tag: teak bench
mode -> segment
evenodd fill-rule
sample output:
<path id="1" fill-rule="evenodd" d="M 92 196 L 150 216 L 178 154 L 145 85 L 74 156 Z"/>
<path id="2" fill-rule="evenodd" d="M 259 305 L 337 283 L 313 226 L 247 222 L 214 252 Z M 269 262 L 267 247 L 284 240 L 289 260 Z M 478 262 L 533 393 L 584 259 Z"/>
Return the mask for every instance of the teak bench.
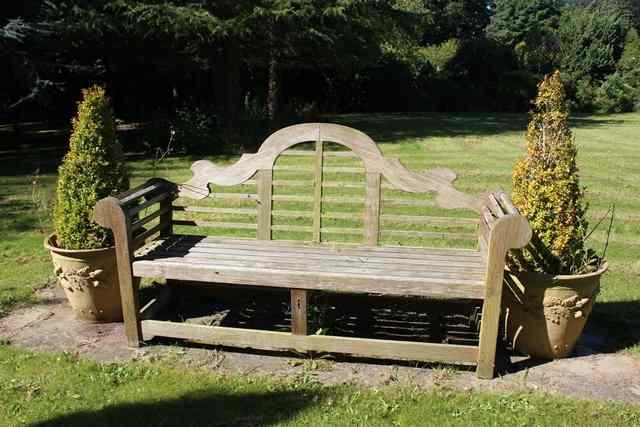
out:
<path id="1" fill-rule="evenodd" d="M 103 198 L 95 208 L 95 220 L 114 232 L 126 334 L 129 345 L 135 346 L 155 336 L 187 339 L 203 343 L 259 349 L 330 352 L 376 358 L 470 363 L 477 364 L 477 376 L 484 378 L 493 378 L 500 316 L 503 274 L 507 250 L 526 246 L 531 237 L 531 229 L 504 192 L 493 192 L 477 198 L 462 193 L 451 186 L 456 174 L 447 169 L 436 169 L 423 173 L 410 172 L 397 159 L 385 158 L 373 140 L 360 131 L 335 124 L 312 123 L 292 126 L 279 130 L 266 139 L 256 154 L 244 154 L 233 166 L 221 167 L 203 159 L 192 165 L 193 178 L 181 186 L 161 179 L 153 179 L 116 197 Z M 317 335 L 307 329 L 307 303 L 309 291 L 482 301 L 479 346 Z M 163 278 L 173 281 L 232 284 L 291 289 L 291 333 L 141 319 L 138 298 L 138 282 L 142 277 Z M 378 246 L 381 232 L 381 207 L 387 202 L 380 195 L 385 187 L 412 193 L 436 193 L 433 204 L 445 209 L 470 209 L 479 213 L 477 250 L 391 246 Z M 332 185 L 322 175 L 341 171 L 322 165 L 332 155 L 358 157 L 363 164 L 364 186 L 361 245 L 327 245 L 322 243 L 322 233 L 333 231 L 322 225 L 325 215 L 322 205 L 333 198 L 322 195 L 323 189 Z M 189 210 L 201 213 L 254 214 L 257 224 L 203 223 L 215 227 L 248 227 L 256 230 L 256 240 L 174 234 L 174 226 L 199 225 L 196 221 L 175 220 L 174 213 Z M 313 157 L 313 181 L 306 182 L 313 197 L 279 195 L 272 190 L 277 183 L 273 178 L 274 164 L 287 150 L 297 155 Z M 273 202 L 307 200 L 314 208 L 306 215 L 312 219 L 312 226 L 303 228 L 312 234 L 311 243 L 272 240 L 272 234 L 281 227 L 271 221 L 277 215 Z M 229 193 L 212 194 L 209 187 L 238 185 L 250 182 L 256 185 L 256 195 L 231 194 L 255 202 L 255 209 L 244 209 L 178 206 L 173 200 L 216 198 L 223 200 Z M 288 150 L 304 142 L 315 143 L 315 150 Z M 445 233 L 416 232 L 417 236 L 449 236 Z M 327 152 L 327 142 L 336 147 L 343 146 L 342 151 Z M 394 218 L 416 219 L 411 216 L 389 215 Z M 397 231 L 411 236 L 413 231 Z M 294 185 L 306 185 L 298 181 Z"/>

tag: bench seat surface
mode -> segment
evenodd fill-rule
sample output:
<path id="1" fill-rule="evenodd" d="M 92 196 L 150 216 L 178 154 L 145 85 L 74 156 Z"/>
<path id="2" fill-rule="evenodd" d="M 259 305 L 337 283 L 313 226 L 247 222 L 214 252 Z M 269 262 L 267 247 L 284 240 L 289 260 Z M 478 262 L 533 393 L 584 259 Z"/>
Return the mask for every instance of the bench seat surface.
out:
<path id="1" fill-rule="evenodd" d="M 176 235 L 167 238 L 154 240 L 139 250 L 132 265 L 134 277 L 163 277 L 167 279 L 330 291 L 338 292 L 442 298 L 484 299 L 486 263 L 480 252 L 474 250 L 404 247 L 336 246 L 325 244 L 309 244 L 294 242 L 220 238 L 200 236 Z"/>

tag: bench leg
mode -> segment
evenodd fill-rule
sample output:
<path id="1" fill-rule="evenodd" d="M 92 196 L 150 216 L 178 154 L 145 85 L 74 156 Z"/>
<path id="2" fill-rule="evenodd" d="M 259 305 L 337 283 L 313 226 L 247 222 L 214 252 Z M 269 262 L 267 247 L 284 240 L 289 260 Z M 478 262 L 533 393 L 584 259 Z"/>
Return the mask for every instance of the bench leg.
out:
<path id="1" fill-rule="evenodd" d="M 291 332 L 295 335 L 308 335 L 307 309 L 308 303 L 308 292 L 305 290 L 291 289 L 291 313 L 292 319 Z"/>
<path id="2" fill-rule="evenodd" d="M 123 311 L 124 325 L 127 342 L 130 347 L 139 347 L 142 342 L 142 335 L 139 310 L 139 294 L 138 290 L 140 281 L 140 278 L 128 276 L 131 278 L 122 282 L 122 276 L 120 285 L 122 306 Z"/>
<path id="3" fill-rule="evenodd" d="M 494 378 L 495 374 L 495 367 L 496 353 L 501 306 L 500 299 L 500 293 L 492 295 L 484 301 L 482 313 L 480 332 L 478 363 L 476 373 L 479 378 L 490 379 Z"/>

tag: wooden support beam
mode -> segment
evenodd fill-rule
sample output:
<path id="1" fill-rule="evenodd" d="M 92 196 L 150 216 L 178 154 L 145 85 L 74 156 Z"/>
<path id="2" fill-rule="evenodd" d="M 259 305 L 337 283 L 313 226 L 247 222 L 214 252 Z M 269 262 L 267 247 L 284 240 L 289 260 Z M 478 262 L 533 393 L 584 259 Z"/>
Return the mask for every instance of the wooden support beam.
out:
<path id="1" fill-rule="evenodd" d="M 292 323 L 291 330 L 294 335 L 308 335 L 308 318 L 307 314 L 308 312 L 307 308 L 308 302 L 308 291 L 299 289 L 291 289 L 291 321 Z"/>
<path id="2" fill-rule="evenodd" d="M 138 290 L 140 279 L 133 276 L 132 268 L 133 252 L 134 251 L 131 224 L 120 204 L 119 200 L 113 197 L 109 197 L 99 201 L 95 208 L 95 221 L 104 227 L 110 228 L 113 232 L 116 250 L 116 258 L 125 330 L 129 347 L 139 347 L 142 340 L 139 312 L 139 303 Z"/>
<path id="3" fill-rule="evenodd" d="M 468 364 L 475 364 L 478 356 L 478 347 L 467 345 L 456 345 L 403 341 L 359 338 L 319 335 L 295 335 L 289 333 L 250 329 L 200 325 L 152 320 L 145 320 L 141 323 L 145 341 L 156 336 L 190 340 L 198 343 L 265 350 L 308 352 L 319 352 L 343 354 L 354 356 L 396 360 L 423 361 L 439 361 L 447 363 Z"/>
<path id="4" fill-rule="evenodd" d="M 161 225 L 160 236 L 163 237 L 167 237 L 173 234 L 173 217 L 172 202 L 172 198 L 165 198 L 160 203 L 159 211 L 162 212 L 160 215 L 159 221 Z"/>
<path id="5" fill-rule="evenodd" d="M 488 246 L 487 269 L 485 275 L 486 286 L 481 321 L 478 363 L 476 372 L 478 377 L 489 379 L 493 378 L 495 373 L 495 364 L 499 325 L 501 317 L 501 304 L 506 253 L 510 249 L 522 248 L 530 241 L 532 232 L 527 220 L 519 215 L 504 215 L 495 222 L 489 236 Z"/>

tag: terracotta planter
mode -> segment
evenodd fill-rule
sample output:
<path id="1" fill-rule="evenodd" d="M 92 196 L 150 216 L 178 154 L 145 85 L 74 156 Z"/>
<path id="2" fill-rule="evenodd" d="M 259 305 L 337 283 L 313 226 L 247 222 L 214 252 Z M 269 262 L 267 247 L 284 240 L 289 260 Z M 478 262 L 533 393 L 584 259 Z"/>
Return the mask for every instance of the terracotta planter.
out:
<path id="1" fill-rule="evenodd" d="M 78 318 L 96 322 L 106 322 L 123 321 L 119 283 L 117 275 L 115 247 L 90 250 L 69 250 L 57 248 L 55 236 L 51 235 L 45 240 L 44 245 L 51 253 L 55 273 L 59 284 L 64 290 L 69 302 Z"/>
<path id="2" fill-rule="evenodd" d="M 551 359 L 567 357 L 572 351 L 585 325 L 599 291 L 600 278 L 608 267 L 606 261 L 598 271 L 581 275 L 563 275 L 555 276 L 532 272 L 517 272 L 505 271 L 506 286 L 502 303 L 507 309 L 506 326 L 507 338 L 516 351 L 538 358 Z"/>

